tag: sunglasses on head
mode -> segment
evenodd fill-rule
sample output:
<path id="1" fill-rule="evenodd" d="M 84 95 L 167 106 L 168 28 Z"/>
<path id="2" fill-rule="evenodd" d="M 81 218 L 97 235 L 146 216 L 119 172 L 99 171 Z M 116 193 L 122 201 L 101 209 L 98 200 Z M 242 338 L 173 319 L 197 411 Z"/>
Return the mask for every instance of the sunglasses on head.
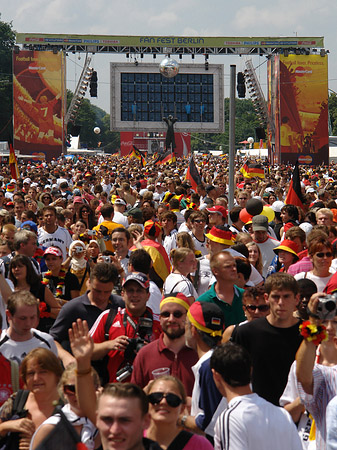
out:
<path id="1" fill-rule="evenodd" d="M 267 305 L 257 305 L 248 304 L 250 305 L 245 305 L 245 308 L 251 312 L 255 312 L 257 310 L 261 312 L 265 312 L 269 310 L 269 306 Z"/>
<path id="2" fill-rule="evenodd" d="M 316 253 L 316 256 L 319 258 L 323 258 L 325 255 L 327 258 L 332 257 L 332 252 L 328 252 L 324 253 L 325 252 L 318 252 L 320 253 Z"/>
<path id="3" fill-rule="evenodd" d="M 155 392 L 148 395 L 148 399 L 150 403 L 154 405 L 158 404 L 163 400 L 161 399 L 165 398 L 168 405 L 175 408 L 179 406 L 182 402 L 182 400 L 178 395 L 170 393 L 165 394 L 161 392 Z"/>
<path id="4" fill-rule="evenodd" d="M 64 392 L 68 391 L 73 393 L 77 392 L 76 391 L 75 385 L 67 385 L 69 384 L 63 386 L 63 390 Z"/>
<path id="5" fill-rule="evenodd" d="M 164 311 L 160 313 L 160 316 L 164 318 L 166 318 L 170 317 L 171 313 L 175 318 L 181 318 L 185 313 L 178 310 L 177 310 L 173 312 L 172 313 L 168 311 Z"/>

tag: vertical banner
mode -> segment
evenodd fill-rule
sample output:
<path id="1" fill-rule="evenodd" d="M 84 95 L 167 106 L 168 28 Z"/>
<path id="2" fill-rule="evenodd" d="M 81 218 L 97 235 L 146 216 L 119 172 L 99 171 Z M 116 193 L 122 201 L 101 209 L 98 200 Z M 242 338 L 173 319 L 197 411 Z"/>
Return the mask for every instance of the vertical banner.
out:
<path id="1" fill-rule="evenodd" d="M 47 51 L 28 51 L 24 50 L 17 53 L 13 52 L 13 85 L 14 107 L 14 148 L 24 154 L 45 154 L 47 161 L 61 154 L 63 146 L 63 118 L 64 110 L 63 103 L 64 93 L 62 52 L 57 54 Z"/>
<path id="2" fill-rule="evenodd" d="M 328 63 L 327 56 L 313 55 L 296 55 L 292 54 L 287 57 L 280 55 L 280 134 L 281 158 L 284 163 L 290 162 L 294 163 L 298 160 L 300 164 L 312 164 L 319 165 L 329 163 L 328 109 Z"/>

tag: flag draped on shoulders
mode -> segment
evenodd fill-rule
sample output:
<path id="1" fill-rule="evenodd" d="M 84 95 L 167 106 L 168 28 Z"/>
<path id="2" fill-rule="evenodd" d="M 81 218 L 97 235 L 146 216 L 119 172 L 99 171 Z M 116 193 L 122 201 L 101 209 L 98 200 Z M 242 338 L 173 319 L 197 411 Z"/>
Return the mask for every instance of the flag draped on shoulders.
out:
<path id="1" fill-rule="evenodd" d="M 260 163 L 254 163 L 247 160 L 244 164 L 240 170 L 240 171 L 246 179 L 247 178 L 252 178 L 257 177 L 263 179 L 265 178 L 264 171 L 264 169 Z"/>
<path id="2" fill-rule="evenodd" d="M 11 176 L 13 179 L 18 180 L 20 177 L 17 161 L 13 146 L 10 144 L 9 164 L 10 168 Z"/>
<path id="3" fill-rule="evenodd" d="M 195 191 L 197 186 L 198 185 L 202 183 L 202 181 L 198 170 L 195 164 L 194 160 L 193 155 L 191 155 L 187 171 L 185 178 L 186 180 L 190 181 L 192 189 Z"/>
<path id="4" fill-rule="evenodd" d="M 299 172 L 298 162 L 296 162 L 293 172 L 291 181 L 290 183 L 288 192 L 285 200 L 285 204 L 289 204 L 297 206 L 303 208 L 303 199 L 301 189 L 300 175 Z"/>

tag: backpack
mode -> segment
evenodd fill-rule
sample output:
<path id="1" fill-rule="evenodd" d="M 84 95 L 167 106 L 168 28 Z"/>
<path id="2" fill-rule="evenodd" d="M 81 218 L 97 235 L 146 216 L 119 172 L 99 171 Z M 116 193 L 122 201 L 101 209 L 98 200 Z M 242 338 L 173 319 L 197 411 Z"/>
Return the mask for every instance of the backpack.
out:
<path id="1" fill-rule="evenodd" d="M 7 420 L 15 420 L 26 417 L 28 411 L 24 407 L 26 403 L 29 394 L 29 390 L 19 390 L 16 395 L 13 402 L 12 411 L 12 416 Z M 19 446 L 20 434 L 15 432 L 9 432 L 0 442 L 0 450 L 18 450 Z"/>

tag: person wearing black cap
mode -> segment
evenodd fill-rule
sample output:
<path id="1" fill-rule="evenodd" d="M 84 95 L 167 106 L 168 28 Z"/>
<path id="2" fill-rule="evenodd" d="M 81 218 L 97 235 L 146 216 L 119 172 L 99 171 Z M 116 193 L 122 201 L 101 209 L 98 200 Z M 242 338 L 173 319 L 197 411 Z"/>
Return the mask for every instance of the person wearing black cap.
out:
<path id="1" fill-rule="evenodd" d="M 101 359 L 107 355 L 109 356 L 108 364 L 109 382 L 122 381 L 128 381 L 131 375 L 133 361 L 140 346 L 142 347 L 144 343 L 158 339 L 161 332 L 161 328 L 159 322 L 153 319 L 152 311 L 145 306 L 149 297 L 149 280 L 145 274 L 138 272 L 129 274 L 126 278 L 123 284 L 122 297 L 125 303 L 125 309 L 120 309 L 117 311 L 104 311 L 97 319 L 90 332 L 94 341 L 94 345 L 93 360 Z M 121 379 L 117 374 L 121 374 Z"/>
<path id="2" fill-rule="evenodd" d="M 213 378 L 210 366 L 210 361 L 214 348 L 220 343 L 222 334 L 224 327 L 224 317 L 219 307 L 213 303 L 194 302 L 189 309 L 185 325 L 185 334 L 186 344 L 197 351 L 199 360 L 192 368 L 195 376 L 195 381 L 192 395 L 191 416 L 183 415 L 179 418 L 181 426 L 197 432 L 203 431 L 206 435 L 212 441 L 214 434 L 214 426 L 217 418 L 227 405 L 226 401 L 216 387 Z"/>
<path id="3" fill-rule="evenodd" d="M 253 239 L 260 249 L 262 255 L 263 269 L 262 275 L 265 279 L 270 265 L 275 256 L 274 248 L 279 246 L 280 242 L 273 238 L 268 235 L 268 218 L 263 215 L 258 215 L 253 217 L 252 222 L 253 235 Z"/>

